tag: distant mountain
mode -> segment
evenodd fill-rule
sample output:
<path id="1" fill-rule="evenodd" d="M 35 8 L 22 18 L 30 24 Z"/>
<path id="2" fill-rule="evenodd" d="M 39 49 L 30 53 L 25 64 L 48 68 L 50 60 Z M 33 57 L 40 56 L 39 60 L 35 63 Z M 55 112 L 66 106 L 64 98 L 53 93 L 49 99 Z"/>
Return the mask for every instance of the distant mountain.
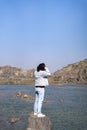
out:
<path id="1" fill-rule="evenodd" d="M 54 84 L 63 83 L 87 83 L 87 59 L 84 60 L 73 64 L 69 64 L 69 65 L 65 67 L 60 70 L 59 70 L 54 73 L 53 74 L 51 78 L 49 78 L 50 83 Z"/>
<path id="2" fill-rule="evenodd" d="M 32 84 L 34 81 L 33 75 L 34 71 L 34 69 L 26 70 L 19 68 L 8 66 L 3 66 L 1 67 L 0 68 L 0 84 Z"/>
<path id="3" fill-rule="evenodd" d="M 70 83 L 80 83 L 87 84 L 87 59 L 84 60 L 73 64 L 70 64 L 67 66 L 55 72 L 50 76 L 52 77 L 49 77 L 49 83 L 52 85 L 67 83 L 67 84 Z M 25 70 L 20 68 L 8 66 L 0 66 L 0 84 L 34 84 L 34 73 L 35 69 L 33 69 Z"/>

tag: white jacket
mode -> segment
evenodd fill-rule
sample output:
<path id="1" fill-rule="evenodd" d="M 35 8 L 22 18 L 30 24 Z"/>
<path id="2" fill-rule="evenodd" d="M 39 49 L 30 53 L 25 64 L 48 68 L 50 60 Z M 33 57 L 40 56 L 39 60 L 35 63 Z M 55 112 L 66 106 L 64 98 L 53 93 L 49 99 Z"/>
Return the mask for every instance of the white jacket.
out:
<path id="1" fill-rule="evenodd" d="M 34 72 L 35 80 L 35 86 L 45 86 L 49 85 L 47 77 L 51 75 L 51 74 L 48 68 L 46 67 L 44 68 L 47 70 L 44 71 L 40 70 L 39 72 L 37 71 Z"/>

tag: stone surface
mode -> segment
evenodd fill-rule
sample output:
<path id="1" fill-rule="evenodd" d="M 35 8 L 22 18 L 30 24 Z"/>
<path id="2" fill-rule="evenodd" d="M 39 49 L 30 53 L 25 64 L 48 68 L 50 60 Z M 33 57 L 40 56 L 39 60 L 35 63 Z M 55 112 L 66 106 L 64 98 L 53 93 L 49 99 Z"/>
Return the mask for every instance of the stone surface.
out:
<path id="1" fill-rule="evenodd" d="M 50 120 L 47 116 L 43 117 L 38 117 L 33 115 L 33 113 L 32 112 L 29 116 L 28 121 L 28 124 L 29 122 L 27 130 L 51 130 L 51 124 Z"/>

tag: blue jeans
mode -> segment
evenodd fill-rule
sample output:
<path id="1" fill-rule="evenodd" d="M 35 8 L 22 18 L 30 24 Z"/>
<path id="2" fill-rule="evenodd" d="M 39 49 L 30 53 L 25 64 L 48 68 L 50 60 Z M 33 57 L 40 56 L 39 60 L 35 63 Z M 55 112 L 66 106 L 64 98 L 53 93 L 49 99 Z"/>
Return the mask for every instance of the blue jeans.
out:
<path id="1" fill-rule="evenodd" d="M 40 114 L 41 112 L 43 100 L 44 100 L 45 88 L 41 88 L 37 87 L 39 88 L 35 88 L 35 98 L 34 109 L 34 113 Z"/>

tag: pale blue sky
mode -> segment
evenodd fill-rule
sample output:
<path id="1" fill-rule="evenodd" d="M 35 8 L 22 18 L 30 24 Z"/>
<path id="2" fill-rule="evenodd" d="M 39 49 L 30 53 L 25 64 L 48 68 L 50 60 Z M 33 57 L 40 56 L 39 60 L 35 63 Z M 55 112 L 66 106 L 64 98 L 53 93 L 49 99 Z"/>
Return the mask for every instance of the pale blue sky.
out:
<path id="1" fill-rule="evenodd" d="M 69 64 L 74 63 L 87 58 L 87 0 L 0 0 L 0 66 L 7 65 L 24 68 L 25 69 L 29 69 L 34 68 L 41 62 L 45 62 L 51 71 L 55 71 Z"/>

